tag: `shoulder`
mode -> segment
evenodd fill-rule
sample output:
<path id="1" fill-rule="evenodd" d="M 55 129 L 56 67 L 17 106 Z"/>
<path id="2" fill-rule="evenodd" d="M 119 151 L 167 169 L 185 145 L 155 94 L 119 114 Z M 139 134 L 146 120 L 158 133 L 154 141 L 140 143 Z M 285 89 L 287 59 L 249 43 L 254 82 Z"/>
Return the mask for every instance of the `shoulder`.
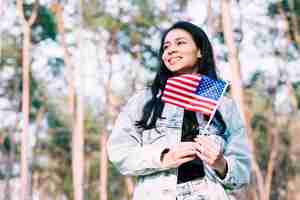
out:
<path id="1" fill-rule="evenodd" d="M 122 107 L 121 111 L 133 113 L 139 113 L 141 112 L 143 108 L 146 103 L 147 102 L 151 99 L 152 95 L 151 90 L 148 88 L 144 88 L 136 91 L 135 92 L 132 96 L 128 98 L 127 102 L 124 103 L 126 104 Z"/>
<path id="2" fill-rule="evenodd" d="M 224 95 L 220 101 L 220 108 L 219 106 L 220 111 L 226 113 L 234 107 L 236 106 L 236 103 L 234 99 L 230 96 L 226 95 L 225 97 Z"/>
<path id="3" fill-rule="evenodd" d="M 237 130 L 245 126 L 245 123 L 243 117 L 242 119 L 242 114 L 237 103 L 232 97 L 228 96 L 224 96 L 221 101 L 219 109 L 222 114 L 223 118 L 224 117 L 226 124 L 234 130 Z"/>
<path id="4" fill-rule="evenodd" d="M 127 104 L 127 105 L 130 104 L 142 104 L 146 102 L 150 99 L 151 99 L 152 96 L 150 88 L 146 87 L 143 88 L 135 91 L 135 93 L 128 99 Z"/>
<path id="5" fill-rule="evenodd" d="M 241 118 L 241 114 L 237 102 L 230 96 L 225 95 L 221 100 L 220 104 L 219 109 L 223 116 L 227 119 L 235 120 L 237 120 L 232 118 Z"/>

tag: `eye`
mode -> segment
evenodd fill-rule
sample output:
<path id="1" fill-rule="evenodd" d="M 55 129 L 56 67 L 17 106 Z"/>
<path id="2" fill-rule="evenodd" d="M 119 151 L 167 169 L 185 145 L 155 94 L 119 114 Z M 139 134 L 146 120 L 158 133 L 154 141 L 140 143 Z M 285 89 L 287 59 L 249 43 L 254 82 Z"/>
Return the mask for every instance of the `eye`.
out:
<path id="1" fill-rule="evenodd" d="M 166 50 L 167 49 L 169 45 L 164 45 L 163 48 L 163 50 Z"/>
<path id="2" fill-rule="evenodd" d="M 187 42 L 180 40 L 182 41 L 178 41 L 177 44 L 178 46 L 186 43 Z"/>

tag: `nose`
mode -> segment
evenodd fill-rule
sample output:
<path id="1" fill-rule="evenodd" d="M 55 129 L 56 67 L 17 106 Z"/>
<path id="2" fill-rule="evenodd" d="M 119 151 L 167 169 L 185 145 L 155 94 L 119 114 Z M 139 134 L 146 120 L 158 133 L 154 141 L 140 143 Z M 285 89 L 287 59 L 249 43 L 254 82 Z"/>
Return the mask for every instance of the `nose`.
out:
<path id="1" fill-rule="evenodd" d="M 171 55 L 172 54 L 178 51 L 177 50 L 177 49 L 175 45 L 171 45 L 167 48 L 166 52 L 167 50 L 167 54 Z"/>

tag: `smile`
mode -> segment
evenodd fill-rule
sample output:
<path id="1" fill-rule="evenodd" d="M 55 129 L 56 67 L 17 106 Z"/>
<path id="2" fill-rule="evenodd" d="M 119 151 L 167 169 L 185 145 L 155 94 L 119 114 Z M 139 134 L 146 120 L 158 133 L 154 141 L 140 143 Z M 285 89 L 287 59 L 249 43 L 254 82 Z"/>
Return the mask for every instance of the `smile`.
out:
<path id="1" fill-rule="evenodd" d="M 168 59 L 168 63 L 173 64 L 181 60 L 183 58 L 181 57 L 177 56 L 179 57 L 173 57 Z"/>

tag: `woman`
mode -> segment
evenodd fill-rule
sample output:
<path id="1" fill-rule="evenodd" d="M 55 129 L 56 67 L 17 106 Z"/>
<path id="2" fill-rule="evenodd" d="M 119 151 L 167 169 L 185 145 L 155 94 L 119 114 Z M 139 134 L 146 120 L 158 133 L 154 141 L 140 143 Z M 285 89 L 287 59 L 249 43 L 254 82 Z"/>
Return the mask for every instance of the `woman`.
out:
<path id="1" fill-rule="evenodd" d="M 134 95 L 120 113 L 108 142 L 108 152 L 110 160 L 123 175 L 137 176 L 137 182 L 134 193 L 133 200 L 175 200 L 188 199 L 192 200 L 209 199 L 230 199 L 230 191 L 241 187 L 249 182 L 250 176 L 250 150 L 246 141 L 245 128 L 235 104 L 229 97 L 223 97 L 216 113 L 208 130 L 209 135 L 197 137 L 200 127 L 205 125 L 209 119 L 201 113 L 195 113 L 173 105 L 165 103 L 161 100 L 162 92 L 169 77 L 185 74 L 194 74 L 205 75 L 213 79 L 218 79 L 216 72 L 212 47 L 205 33 L 197 26 L 188 22 L 177 22 L 163 34 L 160 50 L 160 67 L 150 88 L 141 91 Z"/>

